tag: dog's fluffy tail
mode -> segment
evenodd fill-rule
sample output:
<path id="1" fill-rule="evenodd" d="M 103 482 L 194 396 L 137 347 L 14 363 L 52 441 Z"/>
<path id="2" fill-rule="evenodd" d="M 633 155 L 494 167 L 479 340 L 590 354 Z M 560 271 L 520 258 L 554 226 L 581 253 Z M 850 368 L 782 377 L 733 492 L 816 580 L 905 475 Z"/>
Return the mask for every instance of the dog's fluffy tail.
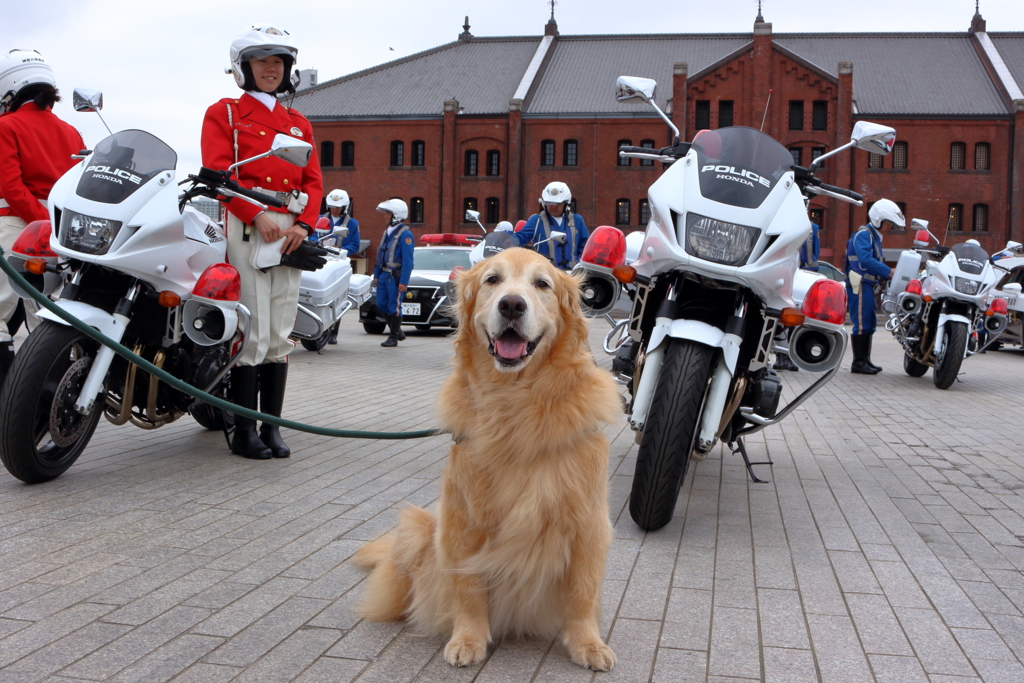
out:
<path id="1" fill-rule="evenodd" d="M 397 529 L 374 541 L 368 543 L 358 550 L 353 557 L 353 563 L 365 570 L 371 570 L 364 598 L 359 609 L 360 615 L 372 621 L 393 621 L 403 619 L 409 610 L 412 600 L 412 573 L 416 567 L 421 567 L 433 553 L 433 538 L 436 526 L 436 517 L 426 509 L 410 507 L 402 511 Z"/>

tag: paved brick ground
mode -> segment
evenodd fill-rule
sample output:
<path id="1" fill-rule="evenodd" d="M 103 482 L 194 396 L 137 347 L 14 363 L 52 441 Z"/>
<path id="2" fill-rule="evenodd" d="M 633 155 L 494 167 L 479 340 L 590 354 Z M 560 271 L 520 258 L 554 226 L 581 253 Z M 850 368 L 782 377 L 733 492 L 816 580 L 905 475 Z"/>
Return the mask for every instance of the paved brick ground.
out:
<path id="1" fill-rule="evenodd" d="M 636 451 L 629 429 L 611 426 L 610 497 L 616 532 L 605 579 L 603 629 L 619 659 L 614 673 L 593 675 L 570 664 L 561 643 L 531 640 L 500 643 L 480 667 L 456 671 L 442 661 L 443 641 L 416 637 L 398 624 L 361 623 L 352 610 L 364 575 L 346 561 L 358 546 L 393 526 L 401 503 L 432 504 L 448 444 L 444 438 L 396 442 L 346 441 L 289 433 L 295 455 L 288 461 L 251 462 L 227 454 L 221 435 L 204 431 L 189 418 L 153 432 L 102 424 L 83 459 L 57 481 L 31 488 L 0 474 L 0 681 L 481 681 L 871 681 L 1024 681 L 1024 448 L 1019 444 L 1021 352 L 991 353 L 968 360 L 962 382 L 945 392 L 902 373 L 895 343 L 879 335 L 875 356 L 888 369 L 873 379 L 844 373 L 787 422 L 749 440 L 752 458 L 773 457 L 775 466 L 758 468 L 769 484 L 749 484 L 738 457 L 718 450 L 688 474 L 673 523 L 648 535 L 634 527 L 625 508 Z M 351 320 L 343 325 L 339 345 L 319 356 L 300 350 L 294 354 L 287 417 L 339 426 L 395 430 L 429 427 L 435 393 L 447 371 L 448 339 L 416 332 L 396 351 L 384 351 Z M 592 328 L 595 349 L 606 328 L 598 320 Z M 799 372 L 786 377 L 803 386 L 810 376 Z M 349 386 L 380 388 L 349 394 Z"/>

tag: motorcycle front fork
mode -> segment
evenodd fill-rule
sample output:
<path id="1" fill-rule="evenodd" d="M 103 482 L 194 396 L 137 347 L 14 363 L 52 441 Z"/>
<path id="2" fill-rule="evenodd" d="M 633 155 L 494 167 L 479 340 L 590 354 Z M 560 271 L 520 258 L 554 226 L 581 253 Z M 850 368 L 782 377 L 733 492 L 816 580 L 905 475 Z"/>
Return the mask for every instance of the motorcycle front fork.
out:
<path id="1" fill-rule="evenodd" d="M 93 362 L 80 394 L 75 403 L 75 409 L 83 415 L 89 415 L 92 411 L 102 389 L 104 381 L 115 354 L 113 350 L 105 345 L 101 345 Z M 129 315 L 134 301 L 142 290 L 142 284 L 134 284 L 125 297 L 120 300 L 113 314 L 115 333 L 106 335 L 119 344 L 130 321 Z"/>

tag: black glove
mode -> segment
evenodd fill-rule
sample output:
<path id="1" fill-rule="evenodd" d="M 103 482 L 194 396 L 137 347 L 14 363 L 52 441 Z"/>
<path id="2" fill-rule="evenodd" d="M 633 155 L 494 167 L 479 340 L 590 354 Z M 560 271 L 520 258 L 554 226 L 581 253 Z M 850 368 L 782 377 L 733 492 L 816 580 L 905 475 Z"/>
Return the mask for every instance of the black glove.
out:
<path id="1" fill-rule="evenodd" d="M 328 260 L 324 257 L 330 252 L 307 240 L 303 240 L 301 244 L 289 254 L 282 255 L 281 265 L 307 271 L 316 271 L 323 267 Z"/>

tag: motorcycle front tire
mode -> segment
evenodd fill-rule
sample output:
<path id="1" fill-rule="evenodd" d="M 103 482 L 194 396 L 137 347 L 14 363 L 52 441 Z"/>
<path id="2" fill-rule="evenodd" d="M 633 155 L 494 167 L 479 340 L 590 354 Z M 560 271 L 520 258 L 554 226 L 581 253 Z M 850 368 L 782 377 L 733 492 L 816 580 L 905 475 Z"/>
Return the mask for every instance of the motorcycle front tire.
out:
<path id="1" fill-rule="evenodd" d="M 715 351 L 708 346 L 687 340 L 670 339 L 640 443 L 629 503 L 630 516 L 638 526 L 647 531 L 660 529 L 671 521 L 678 496 L 699 431 L 701 416 L 708 391 Z"/>
<path id="2" fill-rule="evenodd" d="M 84 417 L 73 408 L 90 365 L 85 359 L 95 359 L 97 345 L 73 327 L 43 320 L 18 351 L 0 395 L 0 460 L 13 476 L 29 484 L 40 483 L 54 479 L 71 467 L 85 449 L 94 432 L 103 408 L 102 398 L 98 399 L 90 414 Z M 60 434 L 51 434 L 51 425 L 56 421 Z"/>
<path id="3" fill-rule="evenodd" d="M 951 322 L 946 325 L 945 348 L 941 356 L 936 359 L 933 371 L 933 382 L 936 387 L 943 390 L 947 389 L 955 382 L 963 360 L 968 340 L 968 326 L 961 322 Z"/>
<path id="4" fill-rule="evenodd" d="M 927 372 L 928 366 L 917 361 L 905 353 L 903 363 L 904 369 L 907 374 L 912 377 L 921 377 Z"/>
<path id="5" fill-rule="evenodd" d="M 201 401 L 197 401 L 188 411 L 199 425 L 208 430 L 215 431 L 222 431 L 224 427 L 224 418 L 222 410 L 211 405 Z"/>

